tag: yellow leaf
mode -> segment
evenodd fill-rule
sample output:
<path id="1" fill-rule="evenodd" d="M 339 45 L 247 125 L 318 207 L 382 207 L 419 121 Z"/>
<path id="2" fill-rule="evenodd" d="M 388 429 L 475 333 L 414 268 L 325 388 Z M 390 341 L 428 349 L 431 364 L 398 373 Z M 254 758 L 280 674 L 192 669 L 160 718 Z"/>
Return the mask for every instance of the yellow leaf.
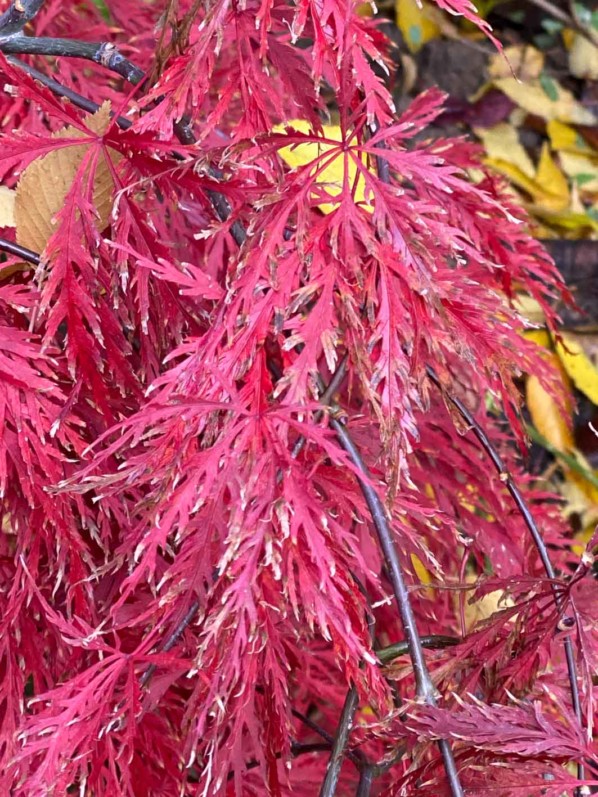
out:
<path id="1" fill-rule="evenodd" d="M 493 614 L 514 605 L 513 599 L 501 590 L 497 590 L 489 593 L 478 599 L 475 599 L 475 595 L 470 598 L 466 597 L 471 593 L 465 593 L 464 610 L 466 631 L 469 631 L 482 622 L 491 618 Z M 474 584 L 477 580 L 476 576 L 472 573 L 468 572 L 465 579 L 467 583 Z M 458 611 L 460 596 L 456 592 L 454 600 L 456 610 Z"/>
<path id="2" fill-rule="evenodd" d="M 596 524 L 592 523 L 584 528 L 574 536 L 576 543 L 572 547 L 572 551 L 578 556 L 582 556 L 585 550 L 587 544 L 593 535 L 596 529 Z"/>
<path id="3" fill-rule="evenodd" d="M 550 120 L 547 124 L 547 131 L 552 149 L 560 152 L 563 151 L 584 156 L 598 158 L 598 153 L 595 153 L 582 136 L 572 127 L 564 123 L 557 120 Z"/>
<path id="4" fill-rule="evenodd" d="M 550 225 L 577 233 L 589 230 L 598 230 L 598 221 L 586 213 L 582 213 L 568 210 L 560 211 L 553 210 L 540 204 L 529 204 L 525 206 L 529 212 L 543 219 Z"/>
<path id="5" fill-rule="evenodd" d="M 596 119 L 592 113 L 577 102 L 572 93 L 562 87 L 557 81 L 550 79 L 550 85 L 556 99 L 551 99 L 548 92 L 538 79 L 523 84 L 513 77 L 504 77 L 494 81 L 494 85 L 505 94 L 517 105 L 529 113 L 546 120 L 557 119 L 563 122 L 590 125 L 596 124 Z"/>
<path id="6" fill-rule="evenodd" d="M 567 208 L 570 202 L 570 194 L 567 180 L 552 158 L 550 152 L 549 144 L 545 141 L 542 148 L 536 176 L 536 181 L 541 188 L 547 193 L 555 197 L 555 200 L 550 202 L 547 206 L 556 210 L 561 210 Z"/>
<path id="7" fill-rule="evenodd" d="M 568 200 L 564 200 L 562 196 L 552 193 L 538 183 L 536 179 L 530 178 L 517 167 L 507 161 L 490 158 L 484 160 L 486 165 L 491 167 L 508 178 L 516 186 L 524 191 L 531 196 L 535 203 L 535 206 L 551 211 L 560 211 L 567 207 Z"/>
<path id="8" fill-rule="evenodd" d="M 14 216 L 15 196 L 16 192 L 8 187 L 1 185 L 0 188 L 0 227 L 15 227 L 15 222 Z"/>
<path id="9" fill-rule="evenodd" d="M 522 316 L 529 325 L 543 325 L 545 322 L 545 314 L 539 302 L 528 294 L 518 293 L 513 301 L 513 304 L 518 313 Z M 543 330 L 538 330 L 539 333 L 543 333 Z"/>
<path id="10" fill-rule="evenodd" d="M 490 57 L 487 69 L 490 77 L 495 80 L 502 78 L 510 78 L 514 76 L 523 81 L 528 81 L 538 78 L 544 69 L 544 54 L 531 45 L 519 44 L 507 48 L 501 53 L 496 53 Z"/>
<path id="11" fill-rule="evenodd" d="M 545 329 L 537 329 L 533 330 L 527 330 L 522 333 L 525 339 L 533 341 L 539 346 L 546 348 L 550 347 L 552 344 L 552 340 L 549 332 Z"/>
<path id="12" fill-rule="evenodd" d="M 598 404 L 598 370 L 595 365 L 598 360 L 598 342 L 592 335 L 579 335 L 569 332 L 559 332 L 560 339 L 555 339 L 555 349 L 568 375 L 576 387 L 588 397 L 594 404 Z"/>
<path id="13" fill-rule="evenodd" d="M 89 145 L 85 143 L 56 149 L 45 156 L 33 161 L 24 171 L 17 186 L 15 204 L 16 238 L 18 243 L 35 251 L 42 252 L 55 229 L 55 216 L 61 209 Z M 99 217 L 98 225 L 101 230 L 107 225 L 112 206 L 113 180 L 106 159 L 101 155 L 98 161 L 94 181 L 93 202 Z M 110 118 L 110 102 L 105 102 L 96 113 L 87 115 L 84 123 L 94 134 L 101 135 L 107 129 Z M 53 138 L 84 138 L 86 134 L 77 128 L 70 126 L 53 134 Z M 115 152 L 112 160 L 117 161 L 120 156 Z"/>
<path id="14" fill-rule="evenodd" d="M 531 159 L 520 142 L 517 131 L 511 124 L 501 123 L 491 128 L 475 128 L 474 132 L 482 142 L 488 157 L 496 161 L 501 161 L 509 163 L 516 167 L 529 178 L 533 178 L 535 174 L 535 168 Z"/>
<path id="15" fill-rule="evenodd" d="M 532 374 L 527 377 L 526 384 L 526 402 L 533 424 L 543 438 L 560 451 L 570 453 L 574 448 L 574 442 L 571 425 L 571 390 L 566 373 L 555 388 L 560 395 L 562 406 L 543 387 L 538 377 Z M 559 359 L 555 354 L 549 355 L 552 363 L 558 368 Z"/>
<path id="16" fill-rule="evenodd" d="M 565 172 L 576 184 L 582 193 L 598 193 L 598 162 L 591 160 L 583 155 L 575 154 L 568 152 L 560 152 L 560 162 Z"/>
<path id="17" fill-rule="evenodd" d="M 342 196 L 345 177 L 352 188 L 355 202 L 360 204 L 371 213 L 373 208 L 365 199 L 365 178 L 359 173 L 354 154 L 343 152 L 329 141 L 342 142 L 342 135 L 340 127 L 336 125 L 324 125 L 323 130 L 326 141 L 310 142 L 295 144 L 279 149 L 279 154 L 286 164 L 294 170 L 314 163 L 313 168 L 309 171 L 312 175 L 318 172 L 316 183 L 324 188 L 330 197 Z M 310 124 L 304 120 L 293 120 L 284 125 L 278 125 L 273 128 L 274 132 L 283 133 L 288 125 L 299 132 L 307 134 L 312 132 Z M 335 202 L 323 202 L 317 206 L 325 213 L 330 213 L 338 206 Z M 338 154 L 328 159 L 321 157 L 336 149 Z M 361 155 L 362 163 L 367 164 L 366 156 Z M 327 164 L 322 168 L 323 163 Z"/>
<path id="18" fill-rule="evenodd" d="M 580 79 L 591 80 L 598 80 L 598 48 L 585 37 L 577 32 L 574 37 L 572 45 L 569 52 L 569 69 L 572 75 Z"/>
<path id="19" fill-rule="evenodd" d="M 395 0 L 396 21 L 410 52 L 415 53 L 426 43 L 440 35 L 441 29 L 434 19 L 433 8 L 424 0 L 420 3 L 415 0 Z"/>
<path id="20" fill-rule="evenodd" d="M 356 11 L 359 16 L 364 17 L 371 17 L 375 12 L 373 8 L 371 3 L 367 2 L 362 2 L 356 7 Z"/>
<path id="21" fill-rule="evenodd" d="M 432 577 L 420 559 L 415 553 L 410 556 L 413 568 L 421 584 L 428 585 L 432 584 Z M 429 588 L 422 591 L 426 597 L 431 598 L 434 596 L 434 590 Z"/>

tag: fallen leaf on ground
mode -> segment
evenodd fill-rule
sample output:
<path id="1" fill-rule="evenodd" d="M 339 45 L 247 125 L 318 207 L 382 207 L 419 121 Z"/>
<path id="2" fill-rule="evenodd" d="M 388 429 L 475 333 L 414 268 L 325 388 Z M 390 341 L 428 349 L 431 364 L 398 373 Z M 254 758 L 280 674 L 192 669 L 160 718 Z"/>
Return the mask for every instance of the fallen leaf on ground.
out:
<path id="1" fill-rule="evenodd" d="M 496 53 L 490 57 L 488 67 L 488 73 L 491 79 L 511 78 L 514 76 L 523 81 L 537 79 L 544 69 L 544 54 L 531 45 L 522 44 L 508 47 L 502 53 Z"/>
<path id="2" fill-rule="evenodd" d="M 505 77 L 493 81 L 493 85 L 502 91 L 517 105 L 528 113 L 546 120 L 556 119 L 563 122 L 586 125 L 594 125 L 597 121 L 593 114 L 576 101 L 572 93 L 565 89 L 555 80 L 551 78 L 539 78 L 523 84 L 513 77 Z"/>

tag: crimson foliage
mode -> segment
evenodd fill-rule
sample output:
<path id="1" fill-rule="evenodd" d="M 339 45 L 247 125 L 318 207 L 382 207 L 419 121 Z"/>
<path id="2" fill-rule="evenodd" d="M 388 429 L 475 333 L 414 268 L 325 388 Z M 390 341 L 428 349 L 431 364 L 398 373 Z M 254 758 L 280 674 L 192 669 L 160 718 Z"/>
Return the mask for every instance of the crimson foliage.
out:
<path id="1" fill-rule="evenodd" d="M 575 558 L 554 505 L 520 473 L 504 420 L 523 446 L 515 378 L 524 370 L 545 373 L 512 302 L 515 290 L 528 292 L 546 307 L 559 287 L 557 272 L 495 177 L 480 170 L 477 148 L 462 139 L 429 140 L 425 129 L 443 107 L 440 93 L 426 92 L 398 117 L 383 75 L 393 65 L 388 43 L 373 20 L 358 16 L 353 0 L 281 0 L 72 3 L 15 2 L 12 11 L 41 6 L 25 33 L 114 44 L 148 76 L 136 89 L 100 64 L 62 57 L 27 60 L 59 83 L 45 86 L 3 55 L 1 170 L 10 186 L 29 162 L 85 143 L 85 151 L 37 268 L 11 255 L 0 269 L 0 487 L 3 495 L 0 546 L 0 792 L 21 797 L 53 795 L 317 795 L 348 687 L 355 683 L 358 704 L 337 794 L 354 794 L 366 762 L 377 762 L 372 794 L 441 794 L 449 789 L 436 740 L 445 740 L 467 793 L 560 795 L 576 784 L 573 763 L 586 764 L 586 780 L 598 762 L 592 735 L 593 683 L 598 657 L 590 554 Z M 439 698 L 415 699 L 414 670 L 404 653 L 383 667 L 376 651 L 405 638 L 362 487 L 378 493 L 405 574 L 420 634 L 454 636 L 456 645 L 425 654 Z M 451 400 L 468 409 L 509 464 L 551 550 L 559 578 L 548 580 L 505 473 L 499 473 Z M 113 109 L 112 122 L 101 135 L 91 131 L 78 101 L 58 99 L 61 84 Z M 112 212 L 106 225 L 96 211 L 95 174 L 108 164 Z M 472 622 L 467 603 L 503 591 L 492 616 Z M 562 638 L 569 638 L 581 706 L 572 703 Z M 484 26 L 467 0 L 437 0 L 438 5 Z M 330 107 L 337 110 L 342 141 L 329 139 L 322 123 Z M 311 156 L 293 170 L 279 154 L 290 147 Z M 331 186 L 321 175 L 334 159 L 342 180 Z M 341 443 L 346 429 L 371 473 Z M 321 393 L 332 378 L 335 392 L 322 412 Z M 3 33 L 0 28 L 0 50 L 14 52 Z M 53 136 L 68 125 L 80 134 Z"/>

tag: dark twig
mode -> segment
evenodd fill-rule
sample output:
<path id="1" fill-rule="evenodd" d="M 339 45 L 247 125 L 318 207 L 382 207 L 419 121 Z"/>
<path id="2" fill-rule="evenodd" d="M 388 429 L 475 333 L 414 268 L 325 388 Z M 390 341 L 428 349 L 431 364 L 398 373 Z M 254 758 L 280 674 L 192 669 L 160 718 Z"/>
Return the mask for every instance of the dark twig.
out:
<path id="1" fill-rule="evenodd" d="M 376 654 L 382 664 L 386 664 L 398 657 L 409 653 L 409 648 L 406 641 L 402 641 L 376 651 Z M 460 640 L 456 637 L 440 635 L 431 635 L 421 637 L 421 644 L 423 648 L 436 650 L 459 644 Z"/>
<path id="2" fill-rule="evenodd" d="M 81 109 L 94 114 L 100 107 L 100 105 L 64 85 L 14 56 L 9 55 L 7 59 L 10 64 L 25 72 L 33 78 L 41 83 L 53 92 L 56 96 L 68 99 L 72 104 Z M 132 121 L 119 115 L 116 119 L 118 125 L 121 129 L 126 130 L 132 126 Z"/>
<path id="3" fill-rule="evenodd" d="M 36 266 L 40 264 L 41 259 L 39 254 L 25 247 L 19 245 L 4 238 L 0 238 L 0 250 L 16 256 Z"/>
<path id="4" fill-rule="evenodd" d="M 171 650 L 181 637 L 188 626 L 197 614 L 200 604 L 196 598 L 191 604 L 187 611 L 171 632 L 159 649 L 159 653 L 165 653 Z M 151 664 L 144 672 L 140 680 L 140 686 L 143 688 L 148 684 L 156 669 L 156 664 Z"/>
<path id="5" fill-rule="evenodd" d="M 355 713 L 358 706 L 358 691 L 353 683 L 347 693 L 331 752 L 324 781 L 320 790 L 320 797 L 334 797 L 351 728 Z"/>
<path id="6" fill-rule="evenodd" d="M 371 789 L 376 773 L 374 766 L 370 765 L 361 770 L 356 797 L 369 797 Z"/>
<path id="7" fill-rule="evenodd" d="M 35 17 L 43 5 L 46 0 L 13 0 L 8 8 L 0 17 L 0 37 L 5 37 L 18 34 L 22 31 L 23 27 Z"/>
<path id="8" fill-rule="evenodd" d="M 398 555 L 387 520 L 386 513 L 377 492 L 371 484 L 371 477 L 359 452 L 343 423 L 331 417 L 331 426 L 335 431 L 341 445 L 349 455 L 350 459 L 363 477 L 357 478 L 371 515 L 381 548 L 406 637 L 406 641 L 413 668 L 418 699 L 430 706 L 436 706 L 436 691 L 426 665 L 421 639 L 418 632 L 409 594 Z M 451 792 L 454 797 L 462 797 L 463 793 L 451 747 L 447 740 L 439 740 L 438 744 L 441 752 Z"/>
<path id="9" fill-rule="evenodd" d="M 108 42 L 102 43 L 93 43 L 67 39 L 38 37 L 15 36 L 8 38 L 0 38 L 0 52 L 7 54 L 32 54 L 65 57 L 79 57 L 95 62 L 116 73 L 134 85 L 139 84 L 145 77 L 144 72 L 122 55 L 114 44 Z"/>
<path id="10" fill-rule="evenodd" d="M 527 527 L 538 552 L 545 571 L 551 582 L 555 604 L 559 613 L 563 612 L 564 608 L 563 598 L 556 583 L 556 574 L 549 555 L 547 547 L 528 506 L 498 452 L 481 426 L 461 401 L 445 389 L 437 375 L 431 367 L 427 365 L 426 369 L 429 378 L 455 407 L 470 428 L 493 463 L 499 475 L 500 480 L 504 483 L 512 497 Z M 573 708 L 581 728 L 583 726 L 583 718 L 577 680 L 576 666 L 573 646 L 570 636 L 565 636 L 564 645 Z M 585 776 L 583 764 L 578 764 L 578 779 L 583 780 Z"/>

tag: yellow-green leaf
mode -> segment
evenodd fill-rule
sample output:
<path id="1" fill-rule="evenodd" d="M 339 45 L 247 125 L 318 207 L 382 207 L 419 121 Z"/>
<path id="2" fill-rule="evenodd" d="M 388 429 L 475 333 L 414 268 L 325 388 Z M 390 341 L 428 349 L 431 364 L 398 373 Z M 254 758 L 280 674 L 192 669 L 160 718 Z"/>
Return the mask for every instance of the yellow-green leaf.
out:
<path id="1" fill-rule="evenodd" d="M 566 123 L 591 125 L 596 124 L 596 118 L 591 112 L 576 101 L 572 93 L 564 88 L 555 80 L 551 80 L 551 87 L 554 92 L 555 99 L 551 99 L 538 78 L 527 83 L 522 83 L 513 77 L 503 77 L 494 81 L 494 85 L 509 97 L 512 101 L 526 112 L 547 120 L 556 119 Z"/>
<path id="2" fill-rule="evenodd" d="M 415 53 L 426 43 L 440 35 L 441 29 L 434 19 L 434 12 L 437 10 L 424 0 L 420 3 L 415 0 L 396 0 L 395 8 L 397 25 L 401 32 L 410 52 Z"/>

